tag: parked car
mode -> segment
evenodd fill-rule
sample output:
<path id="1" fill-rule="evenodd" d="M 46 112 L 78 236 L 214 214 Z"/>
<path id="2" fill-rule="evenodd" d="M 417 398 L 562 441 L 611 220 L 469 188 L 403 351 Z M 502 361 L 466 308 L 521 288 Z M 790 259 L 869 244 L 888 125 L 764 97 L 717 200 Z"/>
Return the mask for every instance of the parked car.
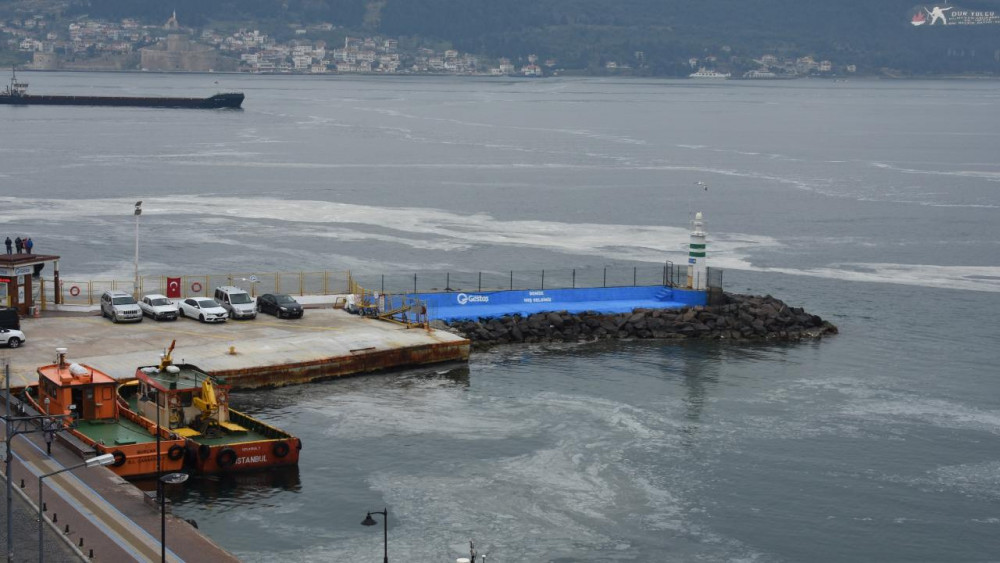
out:
<path id="1" fill-rule="evenodd" d="M 17 309 L 10 307 L 0 307 L 0 328 L 8 328 L 18 330 L 20 329 L 20 321 L 18 311 Z"/>
<path id="2" fill-rule="evenodd" d="M 0 342 L 5 343 L 10 348 L 19 348 L 25 341 L 25 336 L 22 331 L 14 329 L 0 328 Z"/>
<path id="3" fill-rule="evenodd" d="M 156 320 L 176 320 L 179 314 L 179 309 L 178 305 L 165 296 L 158 294 L 150 294 L 145 296 L 139 301 L 139 306 L 144 315 L 148 316 Z"/>
<path id="4" fill-rule="evenodd" d="M 232 286 L 222 286 L 215 289 L 214 298 L 220 305 L 228 311 L 230 318 L 234 319 L 249 318 L 251 319 L 256 318 L 257 312 L 254 301 L 246 291 L 238 287 Z"/>
<path id="5" fill-rule="evenodd" d="M 278 317 L 299 318 L 303 317 L 303 308 L 295 299 L 286 294 L 264 294 L 257 298 L 257 310 L 263 313 L 272 314 Z"/>
<path id="6" fill-rule="evenodd" d="M 217 302 L 213 299 L 207 298 L 191 298 L 183 300 L 179 304 L 179 315 L 197 319 L 203 322 L 225 322 L 228 317 L 228 312 Z"/>
<path id="7" fill-rule="evenodd" d="M 106 290 L 101 297 L 100 304 L 102 316 L 110 318 L 114 322 L 141 322 L 143 318 L 143 314 L 136 301 L 131 295 L 123 291 L 117 290 Z"/>

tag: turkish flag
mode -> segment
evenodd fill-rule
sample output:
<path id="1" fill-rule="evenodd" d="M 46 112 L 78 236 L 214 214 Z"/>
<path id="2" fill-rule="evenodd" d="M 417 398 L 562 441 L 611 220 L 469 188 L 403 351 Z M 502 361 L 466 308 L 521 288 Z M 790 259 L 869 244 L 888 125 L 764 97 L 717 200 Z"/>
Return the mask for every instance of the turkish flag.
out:
<path id="1" fill-rule="evenodd" d="M 181 277 L 173 278 L 167 277 L 167 283 L 166 296 L 169 298 L 181 298 Z"/>

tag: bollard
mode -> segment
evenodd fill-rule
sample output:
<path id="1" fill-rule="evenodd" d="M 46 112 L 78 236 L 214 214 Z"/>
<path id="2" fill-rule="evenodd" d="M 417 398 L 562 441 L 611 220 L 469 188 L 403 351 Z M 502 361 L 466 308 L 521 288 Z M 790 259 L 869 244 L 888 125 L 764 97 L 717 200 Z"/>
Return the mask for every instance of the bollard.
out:
<path id="1" fill-rule="evenodd" d="M 83 548 L 82 547 L 84 546 L 84 541 L 83 537 L 80 537 L 79 540 L 79 547 Z"/>
<path id="2" fill-rule="evenodd" d="M 42 505 L 42 512 L 46 512 L 47 510 L 47 506 L 45 502 L 43 502 Z"/>
<path id="3" fill-rule="evenodd" d="M 56 523 L 58 522 L 57 517 L 57 513 L 53 513 L 52 518 L 52 523 Z"/>
<path id="4" fill-rule="evenodd" d="M 90 549 L 89 552 L 89 559 L 93 559 L 94 558 L 94 554 L 93 549 Z"/>
<path id="5" fill-rule="evenodd" d="M 70 533 L 70 529 L 68 524 L 66 524 L 65 527 L 64 534 L 68 534 Z"/>
<path id="6" fill-rule="evenodd" d="M 24 489 L 23 488 L 25 487 L 25 483 L 23 479 L 20 482 L 20 488 Z"/>

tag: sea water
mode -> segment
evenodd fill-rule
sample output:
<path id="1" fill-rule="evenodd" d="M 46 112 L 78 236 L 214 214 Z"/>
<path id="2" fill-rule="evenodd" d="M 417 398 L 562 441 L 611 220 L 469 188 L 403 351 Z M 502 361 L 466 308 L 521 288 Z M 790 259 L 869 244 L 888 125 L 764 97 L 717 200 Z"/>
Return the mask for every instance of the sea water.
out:
<path id="1" fill-rule="evenodd" d="M 196 520 L 201 530 L 245 561 L 376 561 L 382 550 L 381 526 L 361 527 L 366 512 L 388 508 L 388 547 L 391 560 L 448 561 L 467 554 L 469 538 L 494 561 L 982 561 L 1000 553 L 1000 403 L 996 371 L 1000 293 L 1000 83 L 989 81 L 722 81 L 710 84 L 667 80 L 341 77 L 46 73 L 25 73 L 33 93 L 203 96 L 229 89 L 247 93 L 243 111 L 196 111 L 134 108 L 0 107 L 0 234 L 31 236 L 39 253 L 58 254 L 63 277 L 131 280 L 134 246 L 133 203 L 142 200 L 140 269 L 150 275 L 339 270 L 372 273 L 527 270 L 683 263 L 692 213 L 706 214 L 710 265 L 722 268 L 727 291 L 773 295 L 838 324 L 841 334 L 815 343 L 637 342 L 506 347 L 472 355 L 468 366 L 441 366 L 234 395 L 234 405 L 303 438 L 299 469 L 229 478 L 200 476 L 172 494 L 175 515 Z"/>

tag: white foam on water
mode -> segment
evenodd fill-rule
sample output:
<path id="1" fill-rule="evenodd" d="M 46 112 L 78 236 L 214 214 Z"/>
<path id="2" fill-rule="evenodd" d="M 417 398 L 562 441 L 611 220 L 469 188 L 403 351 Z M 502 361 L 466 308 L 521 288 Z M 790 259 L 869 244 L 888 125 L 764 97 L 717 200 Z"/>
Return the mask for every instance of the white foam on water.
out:
<path id="1" fill-rule="evenodd" d="M 442 210 L 423 208 L 396 208 L 321 201 L 203 196 L 146 197 L 143 216 L 177 215 L 186 217 L 189 227 L 182 232 L 187 241 L 246 247 L 264 252 L 270 250 L 270 241 L 259 237 L 260 229 L 253 221 L 270 221 L 300 226 L 299 235 L 351 242 L 376 241 L 425 250 L 468 250 L 477 246 L 526 247 L 585 257 L 659 263 L 668 258 L 682 264 L 687 253 L 689 229 L 677 227 L 536 221 L 502 221 L 484 213 L 465 215 Z M 711 265 L 725 269 L 747 270 L 843 280 L 996 292 L 1000 291 L 1000 266 L 943 266 L 924 264 L 862 263 L 836 263 L 823 267 L 803 269 L 753 266 L 748 253 L 767 248 L 778 248 L 782 244 L 769 237 L 737 233 L 715 232 L 709 236 Z M 0 197 L 5 212 L 0 218 L 0 223 L 47 221 L 100 221 L 135 203 L 130 199 L 50 200 Z M 197 226 L 214 224 L 229 227 L 222 231 L 201 229 Z M 370 225 L 372 233 L 350 225 Z M 380 264 L 367 259 L 355 263 Z M 165 261 L 153 254 L 152 260 Z M 388 228 L 400 234 L 383 232 Z"/>
<path id="2" fill-rule="evenodd" d="M 873 167 L 906 174 L 932 175 L 939 176 L 948 176 L 970 178 L 983 179 L 992 182 L 1000 182 L 1000 171 L 949 170 L 939 170 L 908 168 L 881 162 L 870 163 Z M 980 164 L 966 163 L 966 165 L 995 167 L 997 164 L 994 162 Z"/>

